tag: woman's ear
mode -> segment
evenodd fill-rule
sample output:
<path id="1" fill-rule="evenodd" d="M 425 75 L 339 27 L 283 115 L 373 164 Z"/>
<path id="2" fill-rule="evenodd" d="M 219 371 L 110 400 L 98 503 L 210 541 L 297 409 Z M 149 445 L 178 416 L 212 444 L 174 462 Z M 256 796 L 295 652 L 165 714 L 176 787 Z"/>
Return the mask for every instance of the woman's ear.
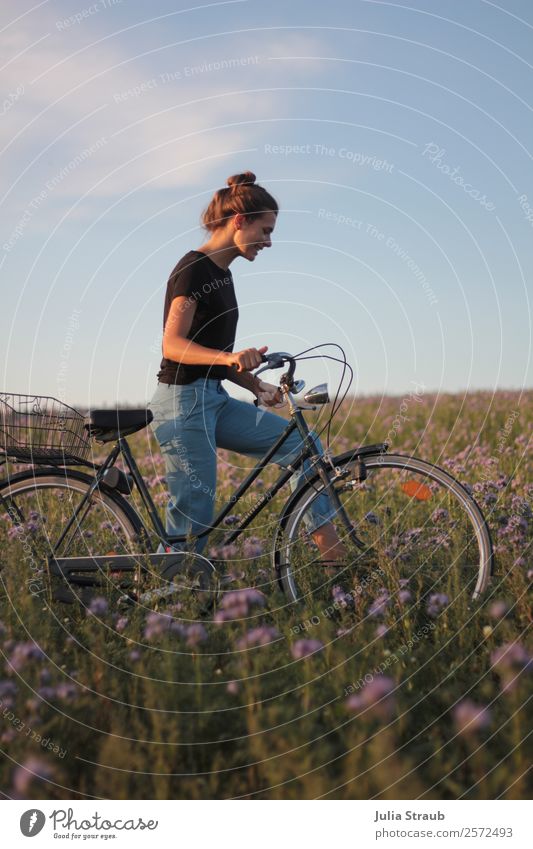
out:
<path id="1" fill-rule="evenodd" d="M 242 214 L 238 213 L 234 216 L 233 222 L 235 231 L 236 230 L 238 230 L 242 228 L 244 221 L 244 217 Z"/>

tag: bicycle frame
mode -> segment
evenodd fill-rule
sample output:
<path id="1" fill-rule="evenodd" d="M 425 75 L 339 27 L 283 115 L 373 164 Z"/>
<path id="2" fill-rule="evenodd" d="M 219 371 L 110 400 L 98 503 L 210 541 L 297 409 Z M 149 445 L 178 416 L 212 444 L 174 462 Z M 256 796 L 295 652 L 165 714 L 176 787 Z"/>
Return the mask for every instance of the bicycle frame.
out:
<path id="1" fill-rule="evenodd" d="M 225 544 L 229 544 L 235 541 L 285 484 L 306 459 L 312 458 L 327 491 L 334 500 L 337 508 L 342 511 L 342 505 L 331 485 L 326 463 L 315 444 L 305 418 L 292 397 L 288 392 L 291 412 L 291 419 L 282 434 L 248 474 L 213 519 L 211 526 L 199 534 L 191 536 L 177 535 L 168 535 L 162 523 L 161 518 L 134 458 L 126 438 L 120 438 L 116 443 L 102 465 L 98 467 L 93 483 L 77 507 L 63 531 L 56 545 L 55 550 L 59 549 L 74 525 L 78 527 L 84 516 L 84 510 L 89 510 L 91 496 L 102 483 L 106 487 L 105 474 L 113 466 L 118 458 L 122 457 L 146 508 L 154 531 L 162 544 L 169 547 L 177 543 L 184 543 L 207 537 L 218 527 L 247 491 L 274 455 L 294 430 L 298 429 L 302 438 L 304 446 L 296 460 L 283 470 L 272 486 L 258 497 L 257 501 L 244 515 L 237 526 L 228 533 Z M 146 529 L 143 524 L 144 544 L 148 543 Z"/>

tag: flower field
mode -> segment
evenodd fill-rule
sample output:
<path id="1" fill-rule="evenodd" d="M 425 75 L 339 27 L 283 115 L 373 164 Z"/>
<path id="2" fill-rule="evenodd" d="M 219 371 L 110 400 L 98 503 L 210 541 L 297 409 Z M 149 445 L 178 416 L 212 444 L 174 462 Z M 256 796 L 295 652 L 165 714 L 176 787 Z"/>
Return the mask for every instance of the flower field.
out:
<path id="1" fill-rule="evenodd" d="M 496 551 L 495 575 L 484 597 L 474 604 L 465 593 L 437 590 L 419 602 L 407 576 L 394 591 L 387 581 L 388 560 L 381 561 L 378 576 L 363 587 L 355 605 L 343 604 L 342 590 L 333 588 L 331 609 L 290 605 L 275 580 L 271 562 L 271 522 L 285 499 L 282 491 L 238 543 L 225 547 L 220 531 L 210 542 L 205 553 L 223 563 L 230 579 L 215 609 L 201 617 L 185 600 L 145 607 L 118 607 L 116 593 L 99 590 L 86 605 L 51 603 L 46 594 L 28 593 L 25 567 L 10 542 L 7 519 L 2 515 L 0 636 L 1 788 L 5 797 L 21 799 L 261 798 L 314 799 L 526 799 L 531 749 L 528 742 L 533 661 L 530 637 L 533 522 L 532 393 L 504 391 L 403 398 L 366 397 L 344 402 L 332 428 L 332 450 L 338 454 L 357 444 L 388 441 L 395 452 L 415 455 L 440 465 L 470 489 L 487 517 Z M 148 430 L 128 439 L 158 507 L 163 510 L 166 494 L 162 459 Z M 227 498 L 253 461 L 220 451 L 217 505 Z M 255 495 L 274 478 L 277 470 L 268 468 L 257 484 Z M 241 512 L 239 503 L 225 525 L 228 530 Z M 35 515 L 26 529 L 29 534 L 44 519 Z M 326 419 L 309 420 L 319 431 Z"/>

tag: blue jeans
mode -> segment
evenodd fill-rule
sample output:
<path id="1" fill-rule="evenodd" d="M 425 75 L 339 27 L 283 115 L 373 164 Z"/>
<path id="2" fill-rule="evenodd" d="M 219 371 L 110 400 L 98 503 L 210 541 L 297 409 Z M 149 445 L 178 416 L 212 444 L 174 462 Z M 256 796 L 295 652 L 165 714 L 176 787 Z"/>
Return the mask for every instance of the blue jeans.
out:
<path id="1" fill-rule="evenodd" d="M 219 447 L 260 459 L 265 455 L 287 426 L 286 420 L 276 414 L 256 408 L 253 404 L 231 398 L 219 380 L 200 378 L 186 385 L 170 385 L 159 383 L 149 406 L 154 416 L 151 427 L 159 444 L 166 468 L 166 479 L 170 495 L 166 511 L 166 530 L 169 535 L 196 535 L 210 527 L 213 516 L 216 491 L 217 456 L 215 450 Z M 326 494 L 322 494 L 313 501 L 304 518 L 307 530 L 311 533 L 331 519 L 335 513 Z M 283 468 L 295 460 L 302 448 L 302 439 L 298 431 L 293 431 L 271 460 Z M 291 489 L 295 489 L 311 469 L 307 459 L 289 481 Z M 200 554 L 208 537 L 196 541 L 195 550 Z M 315 433 L 310 431 L 321 454 L 322 447 Z"/>

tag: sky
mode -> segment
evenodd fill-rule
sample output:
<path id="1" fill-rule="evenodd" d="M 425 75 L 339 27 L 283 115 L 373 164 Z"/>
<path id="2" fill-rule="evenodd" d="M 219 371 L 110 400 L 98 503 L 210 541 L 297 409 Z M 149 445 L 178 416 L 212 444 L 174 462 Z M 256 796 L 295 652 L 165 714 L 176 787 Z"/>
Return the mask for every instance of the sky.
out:
<path id="1" fill-rule="evenodd" d="M 240 310 L 236 349 L 264 345 L 293 353 L 329 341 L 342 346 L 354 371 L 353 393 L 402 395 L 417 386 L 438 393 L 531 388 L 531 283 L 533 268 L 532 70 L 533 54 L 533 4 L 527 0 L 443 2 L 439 0 L 332 0 L 328 3 L 245 0 L 224 2 L 101 0 L 93 2 L 6 0 L 0 8 L 2 81 L 0 139 L 2 169 L 0 263 L 3 391 L 49 395 L 75 406 L 146 404 L 154 393 L 161 354 L 163 303 L 168 275 L 181 256 L 205 243 L 200 214 L 227 176 L 250 169 L 278 200 L 280 209 L 272 246 L 251 263 L 240 257 L 231 264 Z M 298 372 L 308 386 L 327 381 L 335 389 L 341 367 L 321 359 L 304 362 Z"/>

